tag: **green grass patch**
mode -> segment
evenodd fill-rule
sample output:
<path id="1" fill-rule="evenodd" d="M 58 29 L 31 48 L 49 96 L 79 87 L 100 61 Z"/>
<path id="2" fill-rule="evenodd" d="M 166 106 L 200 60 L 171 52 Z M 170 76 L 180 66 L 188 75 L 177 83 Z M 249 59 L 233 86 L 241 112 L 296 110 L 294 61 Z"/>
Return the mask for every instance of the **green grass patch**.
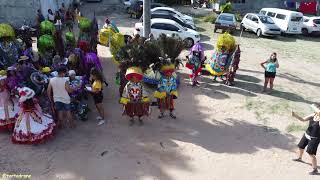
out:
<path id="1" fill-rule="evenodd" d="M 291 124 L 286 127 L 286 131 L 290 133 L 293 132 L 298 132 L 305 131 L 307 129 L 307 125 L 304 125 L 304 126 L 297 124 L 293 123 Z"/>

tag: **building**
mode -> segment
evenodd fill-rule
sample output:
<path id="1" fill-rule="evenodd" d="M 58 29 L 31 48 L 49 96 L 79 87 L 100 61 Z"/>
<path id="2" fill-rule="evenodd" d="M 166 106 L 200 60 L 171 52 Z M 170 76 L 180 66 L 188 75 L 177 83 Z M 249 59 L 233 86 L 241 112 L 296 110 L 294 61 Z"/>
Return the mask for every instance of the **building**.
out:
<path id="1" fill-rule="evenodd" d="M 66 7 L 73 1 L 71 0 L 0 0 L 0 23 L 9 23 L 15 26 L 21 26 L 24 22 L 24 21 L 29 24 L 34 24 L 35 22 L 37 10 L 40 9 L 45 17 L 47 16 L 47 10 L 50 8 L 54 11 L 58 10 L 62 3 L 65 3 Z"/>

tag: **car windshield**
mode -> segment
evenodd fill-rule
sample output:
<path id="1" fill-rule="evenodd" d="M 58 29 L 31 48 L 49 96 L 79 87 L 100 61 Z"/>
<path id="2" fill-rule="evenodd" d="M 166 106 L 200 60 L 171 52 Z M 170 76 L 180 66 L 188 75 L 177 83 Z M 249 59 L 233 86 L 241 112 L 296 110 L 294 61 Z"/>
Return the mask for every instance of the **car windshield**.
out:
<path id="1" fill-rule="evenodd" d="M 291 17 L 291 21 L 296 22 L 300 22 L 298 21 L 302 20 L 302 17 L 293 17 L 295 16 Z"/>
<path id="2" fill-rule="evenodd" d="M 274 22 L 270 17 L 266 16 L 260 16 L 259 18 L 262 23 L 267 24 L 274 24 Z"/>
<path id="3" fill-rule="evenodd" d="M 232 16 L 228 16 L 222 15 L 219 17 L 219 20 L 228 21 L 233 21 L 233 17 Z"/>

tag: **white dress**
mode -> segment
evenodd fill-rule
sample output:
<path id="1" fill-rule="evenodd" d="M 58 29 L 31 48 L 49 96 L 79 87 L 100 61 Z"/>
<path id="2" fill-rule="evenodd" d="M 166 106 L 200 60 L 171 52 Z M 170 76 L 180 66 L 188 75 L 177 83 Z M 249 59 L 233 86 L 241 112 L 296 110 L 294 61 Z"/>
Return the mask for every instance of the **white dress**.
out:
<path id="1" fill-rule="evenodd" d="M 17 103 L 11 104 L 13 103 L 9 102 L 9 92 L 6 90 L 4 90 L 0 92 L 0 130 L 7 130 L 12 131 L 13 128 L 17 117 L 18 117 L 18 110 Z M 8 110 L 8 118 L 6 118 L 5 106 L 7 106 Z"/>
<path id="2" fill-rule="evenodd" d="M 18 118 L 17 118 L 12 138 L 13 143 L 24 144 L 36 144 L 41 143 L 45 141 L 53 136 L 53 132 L 56 126 L 51 116 L 46 114 L 43 114 L 41 108 L 37 103 L 34 108 L 30 109 L 26 109 L 21 106 Z"/>

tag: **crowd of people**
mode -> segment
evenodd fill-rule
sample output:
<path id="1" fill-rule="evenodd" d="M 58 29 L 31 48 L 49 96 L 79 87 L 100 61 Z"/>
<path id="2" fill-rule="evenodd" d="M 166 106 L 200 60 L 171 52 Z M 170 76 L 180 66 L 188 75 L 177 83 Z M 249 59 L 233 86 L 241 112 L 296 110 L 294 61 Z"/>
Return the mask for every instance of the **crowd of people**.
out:
<path id="1" fill-rule="evenodd" d="M 155 104 L 159 110 L 159 118 L 163 118 L 167 110 L 171 119 L 176 119 L 174 112 L 175 107 L 174 102 L 178 97 L 179 79 L 174 71 L 180 63 L 177 59 L 183 48 L 183 42 L 177 38 L 164 35 L 156 39 L 150 34 L 148 38 L 143 38 L 138 35 L 132 37 L 128 35 L 122 35 L 114 22 L 106 19 L 100 38 L 97 21 L 95 17 L 91 20 L 82 16 L 77 7 L 67 8 L 62 4 L 61 8 L 54 13 L 50 8 L 47 17 L 43 16 L 39 9 L 37 15 L 37 25 L 38 35 L 37 39 L 38 57 L 33 54 L 31 37 L 25 39 L 21 42 L 17 40 L 14 29 L 8 24 L 0 24 L 0 130 L 7 130 L 12 132 L 11 142 L 21 144 L 34 144 L 43 142 L 52 137 L 55 129 L 66 126 L 73 128 L 76 124 L 75 119 L 87 121 L 89 108 L 86 102 L 88 96 L 92 96 L 98 114 L 96 118 L 98 125 L 106 124 L 106 115 L 103 103 L 104 96 L 103 91 L 104 87 L 108 85 L 103 74 L 103 69 L 97 53 L 97 43 L 109 46 L 114 60 L 119 66 L 119 71 L 116 78 L 119 82 L 119 101 L 123 106 L 123 115 L 129 116 L 129 126 L 135 125 L 135 116 L 141 126 L 144 122 L 142 118 L 150 114 L 153 102 L 145 89 L 143 81 L 157 86 L 153 96 L 156 100 Z M 236 72 L 239 67 L 240 57 L 240 49 L 231 35 L 226 33 L 218 37 L 217 48 L 209 62 L 204 55 L 204 49 L 200 43 L 196 43 L 190 50 L 186 67 L 191 70 L 190 78 L 192 86 L 199 86 L 199 76 L 204 73 L 203 69 L 216 78 L 221 77 L 227 85 L 233 85 Z M 309 127 L 299 144 L 299 157 L 294 161 L 301 162 L 303 150 L 308 144 L 307 150 L 312 160 L 313 174 L 317 173 L 316 151 L 320 141 L 319 117 L 320 113 L 319 106 L 313 106 L 316 113 L 301 119 L 295 112 L 292 116 L 302 121 L 309 121 Z M 272 53 L 269 59 L 262 62 L 261 66 L 265 69 L 265 81 L 263 92 L 272 93 L 273 84 L 279 64 L 276 53 Z M 79 36 L 76 38 L 73 32 L 73 24 L 77 24 L 80 30 Z M 270 90 L 266 89 L 269 83 Z"/>

